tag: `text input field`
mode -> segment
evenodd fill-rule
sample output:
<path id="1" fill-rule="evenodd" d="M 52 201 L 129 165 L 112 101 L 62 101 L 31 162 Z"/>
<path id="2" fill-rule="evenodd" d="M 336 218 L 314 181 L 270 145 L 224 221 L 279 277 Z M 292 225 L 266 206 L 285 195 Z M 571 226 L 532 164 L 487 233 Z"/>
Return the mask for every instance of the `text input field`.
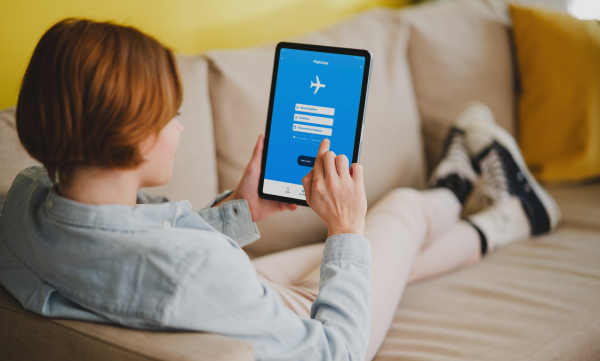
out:
<path id="1" fill-rule="evenodd" d="M 308 133 L 315 134 L 323 135 L 327 136 L 331 136 L 332 132 L 332 128 L 326 128 L 313 126 L 309 126 L 307 125 L 294 123 L 293 126 L 293 131 Z"/>
<path id="2" fill-rule="evenodd" d="M 301 104 L 297 103 L 294 110 L 298 111 L 312 113 L 326 115 L 333 116 L 335 112 L 335 108 L 324 107 L 311 105 Z"/>
<path id="3" fill-rule="evenodd" d="M 333 118 L 330 118 L 315 116 L 303 114 L 294 114 L 294 121 L 324 125 L 328 126 L 332 126 L 333 124 Z"/>

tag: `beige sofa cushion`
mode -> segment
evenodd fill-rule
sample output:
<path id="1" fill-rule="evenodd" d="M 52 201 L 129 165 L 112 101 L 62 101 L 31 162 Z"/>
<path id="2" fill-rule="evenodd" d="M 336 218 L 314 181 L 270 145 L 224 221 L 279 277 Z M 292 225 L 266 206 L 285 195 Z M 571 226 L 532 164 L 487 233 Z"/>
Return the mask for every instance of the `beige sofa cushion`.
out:
<path id="1" fill-rule="evenodd" d="M 413 77 L 416 96 L 422 121 L 428 165 L 429 169 L 433 168 L 441 154 L 443 141 L 453 117 L 467 102 L 476 100 L 487 104 L 492 110 L 498 123 L 513 133 L 515 125 L 515 92 L 514 69 L 507 25 L 509 21 L 504 3 L 500 2 L 473 0 L 458 0 L 440 4 L 416 6 L 400 12 L 402 21 L 410 25 L 411 32 L 408 56 Z"/>
<path id="2" fill-rule="evenodd" d="M 178 55 L 177 59 L 180 72 L 183 81 L 184 97 L 179 118 L 184 127 L 177 156 L 174 167 L 173 179 L 167 185 L 144 190 L 152 193 L 165 195 L 173 200 L 189 199 L 195 208 L 204 207 L 217 193 L 217 181 L 215 149 L 210 104 L 208 99 L 207 76 L 207 63 L 205 59 L 195 56 L 186 56 Z M 38 162 L 28 156 L 20 144 L 15 127 L 15 108 L 11 107 L 0 112 L 0 196 L 4 195 L 8 190 L 18 172 L 25 168 Z"/>
<path id="3" fill-rule="evenodd" d="M 192 360 L 251 361 L 255 359 L 252 346 L 248 343 L 212 334 L 195 332 L 156 332 L 133 330 L 116 326 L 77 321 L 45 318 L 25 310 L 21 306 L 4 288 L 0 286 L 0 319 L 3 325 L 0 329 L 0 360 L 38 360 L 42 358 L 47 361 L 80 360 L 94 361 L 109 360 L 131 361 L 138 360 Z"/>
<path id="4" fill-rule="evenodd" d="M 576 186 L 568 185 L 557 185 L 546 187 L 559 206 L 562 213 L 562 224 L 567 225 L 594 228 L 600 229 L 600 182 L 595 182 Z"/>
<path id="5" fill-rule="evenodd" d="M 3 197 L 7 192 L 17 174 L 22 170 L 32 165 L 40 163 L 30 157 L 20 143 L 17 132 L 15 122 L 15 107 L 11 107 L 0 111 L 0 197 Z"/>
<path id="6" fill-rule="evenodd" d="M 330 29 L 293 40 L 299 42 L 368 49 L 373 55 L 372 75 L 367 108 L 361 160 L 365 170 L 365 183 L 368 201 L 371 205 L 392 188 L 402 186 L 422 187 L 423 183 L 424 165 L 419 121 L 412 88 L 412 81 L 405 54 L 409 35 L 406 28 L 399 24 L 396 11 L 378 9 L 363 14 Z M 248 161 L 257 138 L 265 129 L 274 54 L 274 44 L 265 46 L 239 50 L 212 51 L 206 54 L 210 61 L 210 83 L 212 107 L 214 116 L 220 190 L 234 188 L 239 180 Z M 325 239 L 327 229 L 309 208 L 300 207 L 296 212 L 280 214 L 258 224 L 263 238 L 245 249 L 252 255 L 263 254 Z"/>
<path id="7" fill-rule="evenodd" d="M 514 244 L 489 255 L 476 265 L 448 275 L 408 287 L 403 296 L 391 328 L 374 361 L 401 360 L 443 360 L 447 361 L 484 360 L 597 360 L 600 353 L 600 281 L 600 230 L 563 226 L 556 233 L 533 240 Z"/>

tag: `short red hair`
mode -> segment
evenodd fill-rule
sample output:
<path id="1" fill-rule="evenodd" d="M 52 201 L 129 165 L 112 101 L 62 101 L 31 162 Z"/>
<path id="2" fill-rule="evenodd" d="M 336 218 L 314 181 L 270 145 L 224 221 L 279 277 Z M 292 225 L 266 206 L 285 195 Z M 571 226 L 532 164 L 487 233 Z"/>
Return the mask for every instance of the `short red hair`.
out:
<path id="1" fill-rule="evenodd" d="M 42 37 L 35 49 L 23 79 L 17 103 L 16 120 L 18 134 L 21 142 L 30 155 L 44 164 L 51 179 L 67 180 L 77 166 L 88 165 L 112 168 L 134 168 L 143 162 L 139 144 L 153 133 L 158 133 L 176 114 L 182 102 L 182 87 L 173 53 L 153 38 L 132 27 L 117 25 L 113 23 L 71 18 L 60 21 L 49 29 Z"/>

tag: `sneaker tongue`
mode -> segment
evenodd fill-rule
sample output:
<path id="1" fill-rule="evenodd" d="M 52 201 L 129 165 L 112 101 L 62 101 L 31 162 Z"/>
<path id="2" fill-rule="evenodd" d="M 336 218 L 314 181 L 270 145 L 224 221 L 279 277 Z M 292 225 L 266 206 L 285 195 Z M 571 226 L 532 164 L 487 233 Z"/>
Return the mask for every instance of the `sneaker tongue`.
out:
<path id="1" fill-rule="evenodd" d="M 509 183 L 502 159 L 494 146 L 491 146 L 480 154 L 480 168 L 482 176 L 484 180 L 484 191 L 492 200 L 497 201 L 507 198 L 510 198 L 511 193 L 509 190 Z"/>
<path id="2" fill-rule="evenodd" d="M 481 153 L 493 143 L 493 138 L 488 135 L 490 134 L 483 132 L 479 131 L 477 128 L 473 128 L 469 133 L 468 131 L 465 141 L 472 154 L 476 154 L 477 155 Z"/>

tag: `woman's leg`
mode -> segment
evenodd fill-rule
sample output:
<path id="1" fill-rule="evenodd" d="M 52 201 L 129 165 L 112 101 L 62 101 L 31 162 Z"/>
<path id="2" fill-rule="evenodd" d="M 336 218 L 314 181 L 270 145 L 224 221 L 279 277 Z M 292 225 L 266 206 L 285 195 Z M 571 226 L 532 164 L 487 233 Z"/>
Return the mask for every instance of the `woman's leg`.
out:
<path id="1" fill-rule="evenodd" d="M 458 222 L 461 206 L 454 194 L 446 189 L 441 188 L 422 192 L 411 189 L 398 189 L 389 193 L 367 212 L 365 235 L 371 244 L 372 259 L 371 266 L 371 294 L 372 302 L 371 335 L 367 356 L 368 360 L 372 359 L 383 341 L 391 323 L 404 288 L 409 278 L 415 258 L 420 259 L 423 265 L 418 266 L 420 274 L 430 275 L 441 270 L 440 266 L 432 262 L 437 257 L 444 257 L 436 250 L 443 249 L 439 245 L 450 246 L 454 236 L 458 239 L 456 248 L 476 243 L 467 241 L 472 236 L 479 243 L 477 232 L 470 232 L 461 227 Z M 286 306 L 302 317 L 309 317 L 311 305 L 318 293 L 319 269 L 324 243 L 289 250 L 257 258 L 253 260 L 259 276 L 279 294 Z M 452 269 L 458 266 L 456 261 L 440 263 Z M 433 253 L 423 253 L 417 257 L 423 246 L 431 249 Z M 470 253 L 470 248 L 463 253 Z"/>
<path id="2" fill-rule="evenodd" d="M 399 301 L 420 251 L 433 245 L 432 241 L 445 236 L 448 229 L 453 230 L 458 223 L 462 206 L 452 192 L 444 188 L 439 188 L 421 192 L 410 189 L 401 189 L 390 192 L 370 210 L 367 216 L 365 234 L 372 246 L 371 281 L 372 313 L 371 318 L 371 336 L 367 352 L 367 360 L 372 359 L 381 345 L 392 321 Z M 478 241 L 477 233 L 462 234 L 450 233 L 450 235 L 473 237 Z M 457 265 L 453 263 L 442 263 L 453 268 Z M 421 273 L 430 273 L 428 269 Z"/>
<path id="3" fill-rule="evenodd" d="M 318 243 L 271 254 L 254 259 L 253 262 L 260 277 L 280 295 L 285 305 L 299 315 L 309 318 L 311 305 L 318 293 L 319 269 L 324 243 Z M 407 282 L 408 284 L 445 273 L 476 262 L 481 258 L 481 249 L 479 237 L 473 227 L 467 222 L 461 221 L 426 242 L 427 246 L 421 248 L 415 259 Z"/>
<path id="4" fill-rule="evenodd" d="M 481 259 L 481 245 L 480 238 L 475 229 L 472 225 L 464 221 L 461 221 L 430 240 L 428 246 L 421 249 L 415 260 L 408 280 L 408 284 L 434 276 L 449 272 L 449 271 L 475 263 Z"/>
<path id="5" fill-rule="evenodd" d="M 319 286 L 319 278 L 320 264 L 323 253 L 324 243 L 317 243 L 274 253 L 256 258 L 252 260 L 258 275 L 265 283 L 279 295 L 285 305 L 295 313 L 302 317 L 310 318 L 310 310 L 313 302 L 318 294 Z"/>

